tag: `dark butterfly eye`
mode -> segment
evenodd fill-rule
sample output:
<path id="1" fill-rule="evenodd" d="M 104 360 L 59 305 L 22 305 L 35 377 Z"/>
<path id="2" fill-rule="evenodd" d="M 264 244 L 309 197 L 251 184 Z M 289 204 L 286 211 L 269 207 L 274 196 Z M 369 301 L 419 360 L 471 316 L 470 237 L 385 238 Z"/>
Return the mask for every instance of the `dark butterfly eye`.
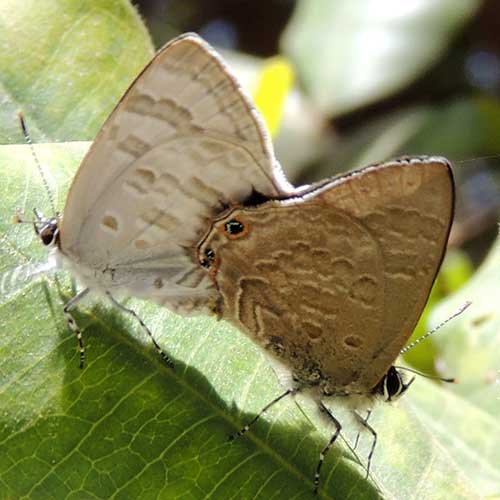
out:
<path id="1" fill-rule="evenodd" d="M 237 220 L 233 219 L 234 220 L 231 220 L 225 224 L 225 231 L 230 235 L 236 235 L 242 233 L 245 229 L 245 227 L 243 223 Z"/>
<path id="2" fill-rule="evenodd" d="M 397 370 L 391 367 L 386 376 L 385 381 L 385 393 L 387 400 L 390 400 L 397 397 L 400 393 L 402 389 L 403 385 L 401 376 Z"/>
<path id="3" fill-rule="evenodd" d="M 43 244 L 47 246 L 51 245 L 54 241 L 56 234 L 56 229 L 53 225 L 49 225 L 45 227 L 39 232 L 40 239 L 41 239 Z"/>
<path id="4" fill-rule="evenodd" d="M 393 366 L 392 366 L 376 387 L 374 391 L 384 397 L 384 401 L 392 401 L 400 397 L 408 389 L 415 379 L 415 376 L 407 383 L 404 382 L 403 375 Z"/>

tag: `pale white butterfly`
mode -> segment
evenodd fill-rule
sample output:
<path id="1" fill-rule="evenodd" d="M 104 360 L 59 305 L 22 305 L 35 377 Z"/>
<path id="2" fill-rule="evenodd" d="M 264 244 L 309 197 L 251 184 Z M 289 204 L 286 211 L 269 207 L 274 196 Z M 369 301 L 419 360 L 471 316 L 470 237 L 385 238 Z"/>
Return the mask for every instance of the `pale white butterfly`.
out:
<path id="1" fill-rule="evenodd" d="M 293 376 L 292 386 L 263 409 L 300 390 L 310 390 L 337 429 L 321 454 L 315 473 L 315 490 L 324 458 L 342 428 L 321 398 L 331 396 L 379 396 L 388 401 L 399 396 L 410 386 L 392 364 L 410 335 L 423 308 L 443 256 L 453 213 L 453 182 L 449 162 L 439 157 L 406 158 L 371 167 L 309 187 L 292 188 L 276 161 L 266 128 L 255 108 L 214 50 L 196 35 L 188 34 L 177 38 L 165 46 L 136 79 L 107 120 L 79 168 L 68 195 L 63 217 L 46 218 L 36 211 L 35 228 L 44 244 L 52 248 L 57 264 L 68 269 L 86 285 L 63 309 L 80 342 L 81 364 L 84 354 L 81 333 L 69 311 L 93 289 L 105 293 L 116 307 L 135 316 L 135 312 L 119 303 L 114 296 L 123 293 L 155 302 L 181 314 L 214 313 L 236 325 L 270 353 L 277 370 Z M 143 321 L 137 318 L 161 354 L 169 362 Z M 367 424 L 369 414 L 360 422 L 376 437 L 374 430 Z"/>
<path id="2" fill-rule="evenodd" d="M 162 48 L 131 85 L 106 121 L 81 164 L 69 191 L 62 218 L 58 216 L 47 218 L 36 210 L 35 228 L 43 243 L 51 248 L 57 266 L 69 269 L 85 287 L 64 308 L 70 326 L 76 333 L 80 346 L 81 366 L 84 361 L 82 335 L 69 311 L 92 290 L 104 292 L 117 307 L 130 314 L 136 314 L 117 302 L 114 296 L 125 294 L 153 301 L 183 315 L 213 312 L 218 295 L 215 285 L 197 258 L 197 244 L 206 232 L 211 220 L 226 207 L 251 199 L 253 195 L 277 198 L 293 191 L 275 158 L 265 125 L 249 99 L 217 53 L 196 34 L 184 34 Z M 143 322 L 138 318 L 159 351 L 168 360 Z"/>

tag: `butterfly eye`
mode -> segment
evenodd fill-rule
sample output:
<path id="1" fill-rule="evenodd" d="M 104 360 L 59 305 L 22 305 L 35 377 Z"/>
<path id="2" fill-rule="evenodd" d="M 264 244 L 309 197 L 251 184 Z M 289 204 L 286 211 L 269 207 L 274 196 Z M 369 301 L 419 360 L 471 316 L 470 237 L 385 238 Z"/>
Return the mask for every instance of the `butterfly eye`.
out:
<path id="1" fill-rule="evenodd" d="M 45 246 L 49 246 L 56 242 L 58 233 L 58 228 L 57 223 L 51 220 L 37 232 L 42 242 Z"/>
<path id="2" fill-rule="evenodd" d="M 44 245 L 48 246 L 49 245 L 50 245 L 53 239 L 54 235 L 50 228 L 47 228 L 40 233 L 40 237 Z"/>
<path id="3" fill-rule="evenodd" d="M 413 381 L 413 378 L 409 383 L 405 384 L 402 375 L 393 365 L 387 373 L 383 378 L 380 384 L 378 391 L 383 396 L 385 401 L 392 401 L 398 398 L 406 391 Z"/>

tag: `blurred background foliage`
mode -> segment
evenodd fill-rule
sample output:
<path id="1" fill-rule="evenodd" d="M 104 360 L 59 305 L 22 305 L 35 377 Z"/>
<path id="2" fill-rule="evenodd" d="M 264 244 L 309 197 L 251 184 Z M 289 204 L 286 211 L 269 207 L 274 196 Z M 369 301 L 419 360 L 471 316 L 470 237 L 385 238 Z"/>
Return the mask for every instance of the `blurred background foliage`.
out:
<path id="1" fill-rule="evenodd" d="M 493 300 L 498 294 L 500 252 L 493 253 L 478 274 L 474 270 L 485 258 L 498 233 L 500 138 L 500 10 L 497 0 L 268 0 L 264 2 L 229 0 L 137 0 L 133 3 L 144 23 L 121 1 L 108 0 L 106 15 L 113 9 L 112 16 L 80 15 L 90 10 L 91 2 L 65 3 L 67 19 L 81 17 L 68 29 L 58 11 L 61 2 L 53 1 L 37 12 L 19 9 L 14 0 L 5 0 L 3 10 L 13 9 L 0 36 L 2 82 L 0 118 L 0 144 L 22 143 L 14 112 L 23 107 L 36 142 L 92 141 L 98 129 L 134 76 L 160 46 L 183 31 L 195 31 L 218 48 L 256 101 L 272 132 L 277 156 L 294 184 L 310 183 L 352 169 L 400 155 L 444 155 L 454 163 L 457 186 L 456 217 L 449 244 L 449 252 L 416 336 L 443 319 L 443 314 L 432 313 L 433 306 L 449 295 L 454 308 L 446 308 L 445 318 L 466 300 L 473 299 L 482 313 L 456 320 L 454 331 L 443 327 L 443 333 L 413 349 L 406 361 L 425 371 L 458 376 L 467 382 L 454 391 L 490 416 L 498 415 L 500 376 L 498 317 Z M 124 29 L 107 31 L 107 22 L 115 26 L 117 21 Z M 493 479 L 483 491 L 495 492 Z M 481 356 L 467 358 L 479 346 Z M 35 42 L 38 30 L 47 30 Z M 498 457 L 496 453 L 489 461 L 490 467 Z"/>

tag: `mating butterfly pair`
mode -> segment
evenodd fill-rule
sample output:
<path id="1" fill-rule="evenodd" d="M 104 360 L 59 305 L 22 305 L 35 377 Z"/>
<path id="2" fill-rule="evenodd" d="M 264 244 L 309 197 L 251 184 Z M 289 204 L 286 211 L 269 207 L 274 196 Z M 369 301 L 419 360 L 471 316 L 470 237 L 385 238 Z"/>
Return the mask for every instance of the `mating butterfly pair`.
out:
<path id="1" fill-rule="evenodd" d="M 116 301 L 114 294 L 125 292 L 137 298 L 151 300 L 180 314 L 213 314 L 234 324 L 264 349 L 279 372 L 286 371 L 293 383 L 263 410 L 292 393 L 307 389 L 337 427 L 316 466 L 315 489 L 324 457 L 342 428 L 324 399 L 352 395 L 394 399 L 409 387 L 393 363 L 417 324 L 444 254 L 453 214 L 454 189 L 450 164 L 440 157 L 404 158 L 373 166 L 306 187 L 296 188 L 289 184 L 275 158 L 265 125 L 251 102 L 214 50 L 196 35 L 188 34 L 173 40 L 162 49 L 135 80 L 106 121 L 77 172 L 66 201 L 63 217 L 46 218 L 36 211 L 35 228 L 43 243 L 51 248 L 61 266 L 72 271 L 86 287 L 63 308 L 80 344 L 81 365 L 84 361 L 83 338 L 70 310 L 93 289 L 104 291 L 113 304 L 129 314 L 136 314 Z M 170 363 L 146 325 L 139 320 L 161 354 Z M 361 422 L 376 436 L 364 417 Z"/>

